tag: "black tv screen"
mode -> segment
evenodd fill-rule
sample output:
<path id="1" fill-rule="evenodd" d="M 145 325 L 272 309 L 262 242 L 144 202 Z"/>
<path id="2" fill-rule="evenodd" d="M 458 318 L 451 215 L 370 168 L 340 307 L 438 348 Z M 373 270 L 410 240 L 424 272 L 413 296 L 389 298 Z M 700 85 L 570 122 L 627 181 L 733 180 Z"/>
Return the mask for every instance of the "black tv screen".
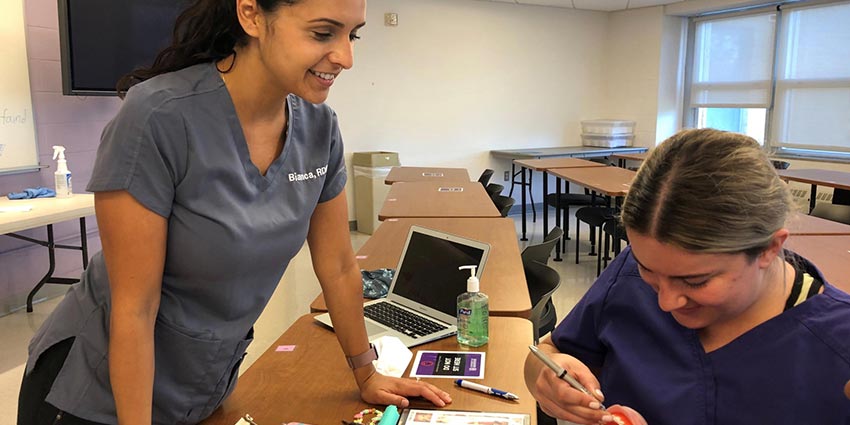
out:
<path id="1" fill-rule="evenodd" d="M 151 65 L 157 53 L 170 44 L 174 23 L 178 15 L 188 4 L 188 0 L 58 0 L 62 65 L 63 93 L 67 95 L 116 95 L 116 82 L 123 76 L 135 69 Z"/>

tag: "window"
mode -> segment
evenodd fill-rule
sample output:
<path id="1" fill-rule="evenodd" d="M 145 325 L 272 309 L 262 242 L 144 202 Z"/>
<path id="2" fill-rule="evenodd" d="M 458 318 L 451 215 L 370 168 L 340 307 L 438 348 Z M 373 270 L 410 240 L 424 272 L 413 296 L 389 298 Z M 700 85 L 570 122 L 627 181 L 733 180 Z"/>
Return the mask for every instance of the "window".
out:
<path id="1" fill-rule="evenodd" d="M 747 12 L 697 18 L 692 21 L 692 57 L 689 76 L 688 125 L 698 127 L 710 127 L 745 133 L 783 154 L 811 157 L 821 157 L 850 159 L 850 24 L 850 1 L 786 5 Z"/>

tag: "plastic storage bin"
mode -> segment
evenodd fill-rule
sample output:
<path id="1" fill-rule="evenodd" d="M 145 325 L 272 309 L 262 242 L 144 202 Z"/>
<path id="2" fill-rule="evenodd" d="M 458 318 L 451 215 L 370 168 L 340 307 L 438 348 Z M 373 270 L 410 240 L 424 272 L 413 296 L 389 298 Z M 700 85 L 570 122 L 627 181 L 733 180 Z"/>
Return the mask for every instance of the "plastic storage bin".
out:
<path id="1" fill-rule="evenodd" d="M 581 121 L 582 133 L 592 135 L 611 135 L 634 134 L 635 122 L 626 120 L 585 120 Z"/>
<path id="2" fill-rule="evenodd" d="M 357 230 L 363 233 L 372 234 L 379 224 L 378 214 L 391 187 L 384 182 L 392 167 L 400 165 L 397 152 L 376 151 L 374 152 L 354 152 L 352 160 L 354 180 L 355 216 L 357 223 Z"/>
<path id="3" fill-rule="evenodd" d="M 627 147 L 632 145 L 634 138 L 634 134 L 599 135 L 595 134 L 581 134 L 583 146 L 602 147 Z"/>

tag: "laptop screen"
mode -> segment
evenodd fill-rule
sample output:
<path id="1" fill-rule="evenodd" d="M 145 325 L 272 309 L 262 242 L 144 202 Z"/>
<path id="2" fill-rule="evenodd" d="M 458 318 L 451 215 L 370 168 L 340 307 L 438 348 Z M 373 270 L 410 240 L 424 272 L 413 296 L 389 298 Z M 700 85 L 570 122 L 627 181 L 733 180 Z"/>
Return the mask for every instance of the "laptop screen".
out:
<path id="1" fill-rule="evenodd" d="M 401 265 L 396 272 L 395 282 L 391 292 L 439 311 L 451 316 L 456 316 L 456 297 L 466 291 L 466 282 L 470 274 L 470 270 L 459 270 L 458 267 L 465 265 L 475 265 L 482 266 L 483 249 L 423 233 L 413 230 Z"/>

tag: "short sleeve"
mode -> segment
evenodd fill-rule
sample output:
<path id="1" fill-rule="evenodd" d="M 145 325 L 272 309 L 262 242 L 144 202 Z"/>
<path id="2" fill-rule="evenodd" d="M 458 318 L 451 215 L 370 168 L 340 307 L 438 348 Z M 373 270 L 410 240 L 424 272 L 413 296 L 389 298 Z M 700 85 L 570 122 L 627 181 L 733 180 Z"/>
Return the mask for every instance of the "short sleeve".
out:
<path id="1" fill-rule="evenodd" d="M 105 127 L 98 150 L 92 177 L 87 187 L 90 192 L 125 190 L 144 206 L 160 216 L 166 217 L 170 215 L 176 187 L 180 177 L 178 163 L 185 157 L 186 143 L 185 129 L 180 114 L 168 108 L 168 103 L 156 104 L 154 96 L 131 89 L 116 117 Z"/>
<path id="2" fill-rule="evenodd" d="M 604 311 L 606 300 L 612 287 L 618 278 L 625 259 L 631 255 L 628 247 L 617 256 L 593 284 L 588 291 L 552 333 L 551 337 L 553 342 L 560 351 L 574 356 L 589 366 L 596 367 L 602 367 L 607 350 L 607 346 L 600 337 L 604 323 Z"/>
<path id="3" fill-rule="evenodd" d="M 319 199 L 319 203 L 328 201 L 339 195 L 343 190 L 347 180 L 347 173 L 344 158 L 344 148 L 336 114 L 332 112 L 332 122 L 330 148 L 328 160 L 328 170 L 322 191 Z"/>

